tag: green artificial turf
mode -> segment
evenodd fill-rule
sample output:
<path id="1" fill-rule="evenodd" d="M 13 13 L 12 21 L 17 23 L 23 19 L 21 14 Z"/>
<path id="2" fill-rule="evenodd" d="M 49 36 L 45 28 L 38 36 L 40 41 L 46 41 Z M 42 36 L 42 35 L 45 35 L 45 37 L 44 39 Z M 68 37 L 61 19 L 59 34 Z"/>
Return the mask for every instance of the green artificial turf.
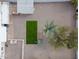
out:
<path id="1" fill-rule="evenodd" d="M 26 44 L 37 44 L 37 21 L 26 21 Z"/>

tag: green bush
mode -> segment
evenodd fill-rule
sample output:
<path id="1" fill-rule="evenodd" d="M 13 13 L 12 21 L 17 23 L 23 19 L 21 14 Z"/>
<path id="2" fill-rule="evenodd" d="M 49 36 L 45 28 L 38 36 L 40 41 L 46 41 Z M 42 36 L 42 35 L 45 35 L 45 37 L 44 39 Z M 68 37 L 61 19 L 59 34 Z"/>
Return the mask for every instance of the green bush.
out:
<path id="1" fill-rule="evenodd" d="M 45 26 L 44 33 L 45 31 L 47 38 L 48 36 L 49 42 L 50 44 L 56 48 L 65 47 L 69 48 L 69 49 L 73 48 L 77 48 L 78 42 L 78 38 L 77 29 L 73 28 L 75 29 L 68 28 L 70 27 L 61 26 L 57 26 L 52 23 L 46 25 Z M 50 24 L 51 24 L 51 25 L 50 26 Z"/>
<path id="2" fill-rule="evenodd" d="M 78 0 L 71 0 L 72 5 L 76 8 L 78 5 Z"/>

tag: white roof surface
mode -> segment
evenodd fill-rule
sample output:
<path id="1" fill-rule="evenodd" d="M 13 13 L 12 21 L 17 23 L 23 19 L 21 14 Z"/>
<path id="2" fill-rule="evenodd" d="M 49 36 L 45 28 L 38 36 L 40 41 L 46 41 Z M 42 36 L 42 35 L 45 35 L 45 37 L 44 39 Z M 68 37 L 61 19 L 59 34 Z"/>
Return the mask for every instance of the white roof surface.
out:
<path id="1" fill-rule="evenodd" d="M 6 42 L 7 33 L 6 35 L 7 31 L 6 27 L 3 27 L 1 24 L 1 12 L 0 14 L 0 42 Z"/>
<path id="2" fill-rule="evenodd" d="M 2 17 L 2 15 L 1 11 L 2 13 L 1 9 L 2 11 L 1 3 L 0 1 L 0 42 L 6 42 L 7 38 L 7 28 L 3 26 L 2 25 L 2 19 L 3 21 Z M 4 12 L 4 11 L 3 10 L 3 12 Z M 4 17 L 5 19 L 5 16 Z M 5 20 L 4 19 L 4 21 L 5 21 Z"/>
<path id="3" fill-rule="evenodd" d="M 34 0 L 34 2 L 60 2 L 69 1 L 71 0 Z M 5 0 L 3 1 L 13 2 L 17 2 L 17 0 Z M 30 0 L 30 1 L 31 1 L 32 0 Z"/>
<path id="4" fill-rule="evenodd" d="M 33 5 L 34 0 L 17 0 L 17 13 L 26 14 L 33 14 L 34 10 L 34 3 Z"/>
<path id="5" fill-rule="evenodd" d="M 7 38 L 7 28 L 5 27 L 1 27 L 0 30 L 0 42 L 6 42 Z"/>

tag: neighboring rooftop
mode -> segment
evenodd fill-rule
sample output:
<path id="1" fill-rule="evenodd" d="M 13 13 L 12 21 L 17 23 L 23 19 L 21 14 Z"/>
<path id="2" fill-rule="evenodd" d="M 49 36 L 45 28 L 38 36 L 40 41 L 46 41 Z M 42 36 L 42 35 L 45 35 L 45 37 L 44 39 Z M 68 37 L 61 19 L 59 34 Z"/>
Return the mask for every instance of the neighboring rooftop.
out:
<path id="1" fill-rule="evenodd" d="M 69 1 L 71 0 L 33 0 L 36 2 L 60 2 Z M 17 0 L 0 0 L 1 1 L 12 2 L 17 2 Z"/>

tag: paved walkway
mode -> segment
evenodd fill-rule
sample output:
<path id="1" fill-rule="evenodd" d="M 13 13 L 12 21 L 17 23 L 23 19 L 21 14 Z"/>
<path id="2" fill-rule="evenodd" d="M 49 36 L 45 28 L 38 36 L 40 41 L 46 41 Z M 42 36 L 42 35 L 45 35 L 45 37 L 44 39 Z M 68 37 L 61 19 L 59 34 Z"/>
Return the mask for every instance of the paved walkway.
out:
<path id="1" fill-rule="evenodd" d="M 43 43 L 35 45 L 29 45 L 25 44 L 24 49 L 24 59 L 74 59 L 74 54 L 73 50 L 71 50 L 64 48 L 58 49 L 56 50 L 52 48 L 44 41 Z M 22 53 L 22 49 L 21 51 L 22 47 L 21 49 L 22 45 L 22 42 L 20 41 L 18 41 L 17 44 L 10 44 L 8 41 L 8 47 L 6 47 L 6 59 L 22 59 L 22 54 L 21 56 Z"/>
<path id="2" fill-rule="evenodd" d="M 22 49 L 21 51 L 22 47 L 22 42 L 20 41 L 18 41 L 14 43 L 10 43 L 10 41 L 8 41 L 7 45 L 8 43 L 8 47 L 6 47 L 6 59 L 21 59 L 22 58 L 22 54 L 21 56 L 22 53 Z"/>
<path id="3" fill-rule="evenodd" d="M 25 46 L 24 55 L 24 59 L 74 59 L 74 54 L 73 50 L 70 50 L 65 48 L 57 49 L 57 50 L 53 48 L 48 44 L 46 40 L 42 41 L 40 44 L 34 45 L 29 45 L 25 44 L 24 48 Z"/>

